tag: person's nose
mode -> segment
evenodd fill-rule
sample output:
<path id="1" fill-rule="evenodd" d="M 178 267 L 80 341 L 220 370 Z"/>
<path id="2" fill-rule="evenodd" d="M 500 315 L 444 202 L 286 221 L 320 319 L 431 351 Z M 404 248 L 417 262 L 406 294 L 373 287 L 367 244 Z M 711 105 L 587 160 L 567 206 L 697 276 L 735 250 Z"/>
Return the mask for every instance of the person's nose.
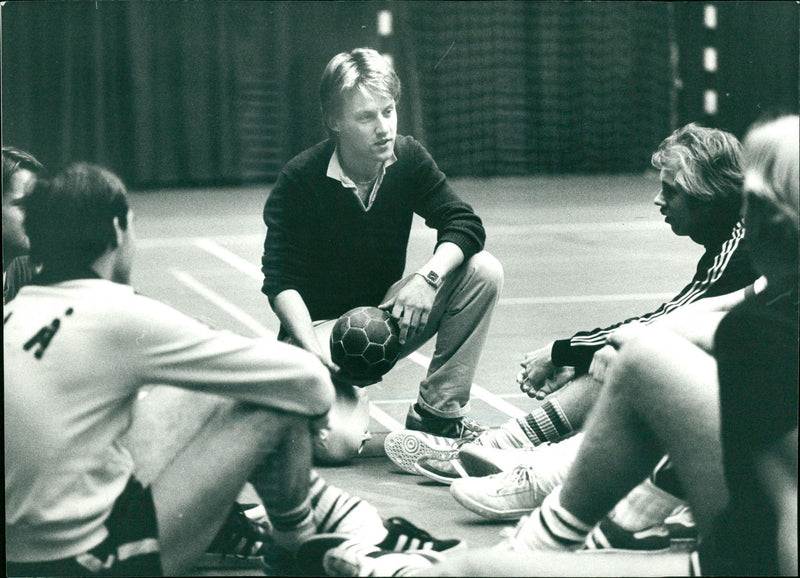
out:
<path id="1" fill-rule="evenodd" d="M 653 201 L 656 206 L 662 207 L 666 205 L 666 202 L 664 198 L 663 193 L 664 192 L 660 191 L 659 192 Z"/>
<path id="2" fill-rule="evenodd" d="M 391 128 L 391 119 L 381 115 L 378 119 L 377 128 L 377 134 L 380 136 L 385 136 L 390 132 Z"/>

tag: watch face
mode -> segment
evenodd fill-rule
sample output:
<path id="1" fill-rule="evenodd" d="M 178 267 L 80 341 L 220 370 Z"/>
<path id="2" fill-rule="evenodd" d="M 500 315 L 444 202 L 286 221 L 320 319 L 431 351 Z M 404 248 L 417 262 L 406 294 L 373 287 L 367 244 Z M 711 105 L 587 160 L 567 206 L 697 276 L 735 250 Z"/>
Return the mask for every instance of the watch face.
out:
<path id="1" fill-rule="evenodd" d="M 427 278 L 433 285 L 438 287 L 442 281 L 437 273 L 433 271 L 429 271 L 427 274 Z"/>

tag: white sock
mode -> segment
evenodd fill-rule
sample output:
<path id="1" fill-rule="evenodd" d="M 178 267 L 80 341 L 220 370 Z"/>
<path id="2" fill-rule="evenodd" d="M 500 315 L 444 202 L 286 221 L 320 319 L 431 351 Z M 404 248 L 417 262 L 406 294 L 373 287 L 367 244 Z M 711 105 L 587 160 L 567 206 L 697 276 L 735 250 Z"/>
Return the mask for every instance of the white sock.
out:
<path id="1" fill-rule="evenodd" d="M 272 537 L 276 545 L 285 550 L 294 554 L 301 543 L 316 533 L 316 527 L 310 505 L 309 501 L 307 498 L 302 504 L 293 510 L 279 515 L 270 512 L 270 517 L 273 527 Z"/>
<path id="2" fill-rule="evenodd" d="M 541 507 L 534 510 L 530 517 L 520 523 L 515 534 L 510 540 L 509 546 L 514 550 L 530 551 L 541 550 L 570 551 L 578 550 L 583 544 L 592 526 L 578 519 L 560 505 L 560 495 L 561 485 L 550 494 L 544 500 Z"/>
<path id="3" fill-rule="evenodd" d="M 493 428 L 482 433 L 472 443 L 486 447 L 502 449 L 531 448 L 535 446 L 525 434 L 515 419 L 511 419 L 498 428 Z"/>
<path id="4" fill-rule="evenodd" d="M 370 544 L 376 544 L 382 541 L 388 533 L 378 512 L 371 504 L 336 487 L 328 484 L 318 474 L 316 470 L 312 470 L 311 479 L 310 497 L 313 510 L 314 520 L 318 533 L 337 533 L 350 535 L 354 539 Z"/>

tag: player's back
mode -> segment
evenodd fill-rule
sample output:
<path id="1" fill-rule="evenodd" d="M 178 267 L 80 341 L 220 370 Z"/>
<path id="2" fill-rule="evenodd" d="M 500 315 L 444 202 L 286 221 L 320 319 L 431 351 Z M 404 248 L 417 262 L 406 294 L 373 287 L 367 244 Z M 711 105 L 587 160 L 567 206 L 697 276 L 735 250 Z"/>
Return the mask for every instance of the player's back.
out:
<path id="1" fill-rule="evenodd" d="M 134 292 L 130 287 L 98 279 L 83 279 L 47 286 L 27 285 L 4 310 L 4 391 L 7 549 L 9 558 L 18 561 L 75 555 L 85 545 L 96 540 L 108 508 L 127 481 L 133 466 L 129 453 L 114 442 L 129 425 L 132 400 L 136 390 L 135 379 L 124 369 L 129 363 L 116 336 L 125 316 L 119 310 Z"/>

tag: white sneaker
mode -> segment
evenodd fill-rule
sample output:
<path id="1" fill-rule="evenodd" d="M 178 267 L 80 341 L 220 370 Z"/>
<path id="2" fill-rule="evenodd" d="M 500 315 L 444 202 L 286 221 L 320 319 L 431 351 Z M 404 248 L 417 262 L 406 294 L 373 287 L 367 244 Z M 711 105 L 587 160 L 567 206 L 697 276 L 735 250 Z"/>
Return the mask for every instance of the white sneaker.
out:
<path id="1" fill-rule="evenodd" d="M 551 491 L 563 481 L 563 477 L 539 477 L 533 467 L 523 464 L 510 471 L 483 477 L 464 478 L 453 481 L 450 487 L 451 495 L 465 508 L 483 517 L 495 520 L 515 520 L 530 512 L 538 506 Z"/>
<path id="2" fill-rule="evenodd" d="M 405 553 L 398 553 L 380 549 L 376 546 L 363 544 L 355 541 L 346 541 L 339 546 L 329 550 L 324 555 L 322 563 L 326 576 L 349 576 L 353 577 L 380 576 L 398 576 L 405 575 L 410 571 L 428 568 L 442 560 L 442 556 L 436 552 L 428 550 L 416 550 Z"/>
<path id="3" fill-rule="evenodd" d="M 465 444 L 460 450 L 458 456 L 462 466 L 469 476 L 478 477 L 509 471 L 519 465 L 526 465 L 533 466 L 539 476 L 564 475 L 574 461 L 583 438 L 583 433 L 579 433 L 557 443 L 549 443 L 529 448 L 503 449 L 488 447 L 473 443 Z"/>
<path id="4" fill-rule="evenodd" d="M 406 429 L 398 431 L 390 432 L 385 439 L 384 446 L 385 452 L 392 462 L 405 472 L 416 474 L 415 465 L 418 459 L 424 457 L 439 460 L 446 460 L 453 457 L 460 441 L 459 439 L 438 436 L 415 430 Z"/>
<path id="5" fill-rule="evenodd" d="M 500 449 L 492 447 L 488 447 L 473 443 L 463 445 L 458 452 L 458 458 L 462 467 L 468 476 L 480 477 L 509 471 L 519 465 L 529 464 L 534 453 L 539 447 L 507 449 Z"/>

